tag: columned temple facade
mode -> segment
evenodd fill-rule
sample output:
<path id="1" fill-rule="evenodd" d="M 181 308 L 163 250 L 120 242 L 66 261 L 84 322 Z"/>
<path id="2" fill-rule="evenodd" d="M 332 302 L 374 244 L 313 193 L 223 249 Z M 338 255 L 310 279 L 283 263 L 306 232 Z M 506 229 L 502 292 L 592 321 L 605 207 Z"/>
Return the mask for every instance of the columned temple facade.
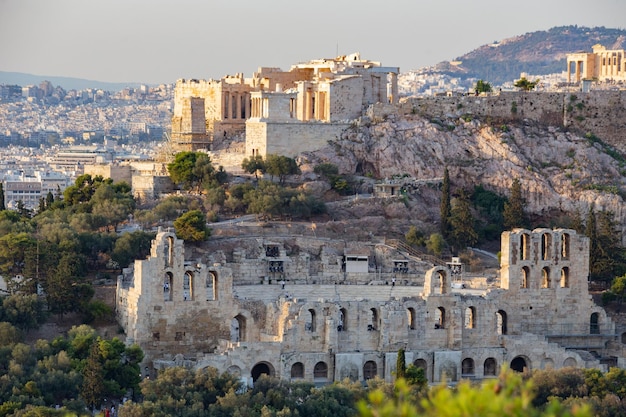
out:
<path id="1" fill-rule="evenodd" d="M 171 139 L 176 151 L 208 150 L 214 139 L 246 134 L 246 155 L 286 152 L 282 155 L 293 156 L 300 150 L 315 150 L 318 144 L 334 138 L 350 121 L 360 117 L 369 105 L 377 103 L 398 103 L 397 79 L 399 67 L 384 67 L 378 62 L 361 59 L 359 53 L 328 59 L 321 59 L 293 65 L 288 72 L 277 68 L 262 67 L 249 79 L 240 74 L 224 77 L 219 80 L 178 80 L 175 89 L 175 100 Z"/>
<path id="2" fill-rule="evenodd" d="M 567 55 L 567 79 L 568 83 L 575 82 L 577 83 L 583 80 L 614 81 L 626 81 L 626 54 L 624 50 L 609 50 L 599 44 L 592 46 L 592 53 L 580 52 Z"/>

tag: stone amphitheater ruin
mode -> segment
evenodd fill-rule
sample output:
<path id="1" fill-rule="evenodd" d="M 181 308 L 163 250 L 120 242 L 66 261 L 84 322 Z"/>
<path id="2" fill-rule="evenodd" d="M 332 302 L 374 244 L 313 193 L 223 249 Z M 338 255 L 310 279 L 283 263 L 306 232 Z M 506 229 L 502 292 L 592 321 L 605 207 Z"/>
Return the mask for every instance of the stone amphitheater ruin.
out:
<path id="1" fill-rule="evenodd" d="M 147 259 L 137 261 L 118 278 L 116 301 L 117 317 L 127 336 L 127 343 L 137 343 L 146 354 L 143 366 L 149 374 L 169 366 L 180 365 L 195 368 L 213 367 L 236 374 L 250 384 L 263 373 L 288 381 L 304 380 L 320 385 L 347 378 L 361 382 L 377 376 L 389 380 L 393 379 L 398 349 L 404 349 L 407 362 L 423 368 L 430 383 L 495 377 L 504 365 L 516 370 L 570 367 L 606 367 L 624 364 L 623 333 L 588 293 L 589 239 L 569 229 L 519 229 L 502 233 L 500 270 L 497 277 L 479 277 L 466 274 L 457 259 L 438 266 L 384 242 L 353 243 L 314 237 L 260 237 L 238 238 L 236 245 L 223 240 L 218 249 L 204 254 L 198 259 L 185 259 L 185 243 L 169 231 L 159 230 Z"/>

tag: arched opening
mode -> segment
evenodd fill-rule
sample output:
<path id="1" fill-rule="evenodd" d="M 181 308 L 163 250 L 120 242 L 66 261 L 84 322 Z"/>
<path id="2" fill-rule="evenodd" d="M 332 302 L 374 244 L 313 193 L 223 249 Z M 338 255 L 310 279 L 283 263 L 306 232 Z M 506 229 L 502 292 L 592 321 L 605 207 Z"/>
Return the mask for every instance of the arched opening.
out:
<path id="1" fill-rule="evenodd" d="M 372 361 L 368 361 L 364 364 L 363 369 L 364 380 L 368 380 L 374 378 L 377 374 L 377 366 L 376 362 Z"/>
<path id="2" fill-rule="evenodd" d="M 424 375 L 427 375 L 427 363 L 425 359 L 417 359 L 413 361 L 413 365 L 417 368 L 420 368 L 424 370 Z"/>
<path id="3" fill-rule="evenodd" d="M 183 299 L 184 301 L 188 301 L 193 299 L 193 274 L 189 271 L 187 271 L 184 276 L 183 279 Z"/>
<path id="4" fill-rule="evenodd" d="M 345 308 L 341 308 L 339 312 L 338 332 L 339 331 L 346 331 L 347 329 L 347 311 Z"/>
<path id="5" fill-rule="evenodd" d="M 378 312 L 376 308 L 371 308 L 370 311 L 371 312 L 370 319 L 371 321 L 369 325 L 368 323 L 368 331 L 373 331 L 378 329 Z"/>
<path id="6" fill-rule="evenodd" d="M 447 293 L 447 286 L 448 288 L 447 279 L 447 275 L 444 271 L 440 270 L 436 273 L 438 273 L 440 286 L 440 290 L 441 294 L 443 294 Z"/>
<path id="7" fill-rule="evenodd" d="M 173 275 L 170 271 L 165 273 L 163 288 L 164 294 L 164 301 L 172 301 L 173 299 Z"/>
<path id="8" fill-rule="evenodd" d="M 445 328 L 446 320 L 446 315 L 445 308 L 443 307 L 438 307 L 436 311 L 435 312 L 435 324 L 434 328 L 437 329 L 443 329 Z"/>
<path id="9" fill-rule="evenodd" d="M 530 255 L 530 237 L 527 233 L 523 233 L 520 237 L 520 260 L 528 260 Z"/>
<path id="10" fill-rule="evenodd" d="M 496 376 L 497 372 L 497 363 L 495 359 L 493 358 L 487 358 L 484 363 L 484 375 L 487 376 Z"/>
<path id="11" fill-rule="evenodd" d="M 166 267 L 172 267 L 174 262 L 174 239 L 172 236 L 168 236 L 164 243 L 165 256 L 166 262 Z"/>
<path id="12" fill-rule="evenodd" d="M 290 374 L 292 379 L 300 378 L 304 378 L 304 367 L 303 363 L 299 362 L 297 362 L 292 365 L 291 370 L 291 374 Z"/>
<path id="13" fill-rule="evenodd" d="M 305 330 L 307 330 L 311 332 L 315 332 L 316 330 L 316 313 L 314 309 L 310 309 L 308 310 L 309 314 L 309 320 L 305 325 Z"/>
<path id="14" fill-rule="evenodd" d="M 241 375 L 241 369 L 236 365 L 232 365 L 227 369 L 227 373 L 228 373 L 233 376 L 240 377 Z"/>
<path id="15" fill-rule="evenodd" d="M 567 233 L 563 233 L 561 236 L 561 255 L 562 259 L 566 260 L 569 259 L 570 247 L 570 235 Z"/>
<path id="16" fill-rule="evenodd" d="M 207 301 L 218 300 L 218 277 L 216 271 L 209 271 L 206 280 L 206 296 Z"/>
<path id="17" fill-rule="evenodd" d="M 521 356 L 517 356 L 511 361 L 510 368 L 515 371 L 520 372 L 524 372 L 528 370 L 529 370 L 526 359 L 525 358 Z"/>
<path id="18" fill-rule="evenodd" d="M 230 329 L 231 337 L 231 342 L 241 342 L 245 341 L 246 320 L 244 316 L 238 315 L 231 320 L 231 331 Z"/>
<path id="19" fill-rule="evenodd" d="M 542 268 L 542 288 L 551 288 L 550 271 L 551 270 L 547 267 L 543 267 L 545 268 Z"/>
<path id="20" fill-rule="evenodd" d="M 577 365 L 577 363 L 575 359 L 571 357 L 569 357 L 564 360 L 563 365 L 565 367 L 576 367 Z"/>
<path id="21" fill-rule="evenodd" d="M 322 361 L 315 364 L 313 373 L 314 379 L 315 380 L 326 380 L 328 377 L 328 367 L 326 363 Z"/>
<path id="22" fill-rule="evenodd" d="M 541 254 L 542 253 L 541 259 L 544 260 L 549 260 L 550 258 L 550 251 L 552 243 L 552 235 L 549 233 L 544 233 L 542 236 Z"/>
<path id="23" fill-rule="evenodd" d="M 590 334 L 599 334 L 600 332 L 599 319 L 599 313 L 595 312 L 591 314 L 590 319 Z"/>
<path id="24" fill-rule="evenodd" d="M 567 267 L 563 267 L 561 270 L 561 277 L 560 282 L 561 288 L 568 288 L 569 286 L 569 268 Z"/>
<path id="25" fill-rule="evenodd" d="M 466 329 L 472 329 L 476 328 L 476 322 L 475 324 L 476 316 L 476 312 L 475 307 L 471 306 L 465 309 L 465 315 L 464 319 L 465 323 L 464 324 Z"/>
<path id="26" fill-rule="evenodd" d="M 530 271 L 529 267 L 525 266 L 521 268 L 521 280 L 520 287 L 525 289 L 529 288 L 529 283 Z"/>
<path id="27" fill-rule="evenodd" d="M 465 358 L 462 362 L 462 377 L 471 376 L 475 374 L 474 360 L 470 358 Z"/>
<path id="28" fill-rule="evenodd" d="M 273 376 L 272 368 L 270 364 L 266 362 L 261 362 L 257 364 L 252 368 L 251 374 L 253 382 L 257 381 L 260 376 L 263 375 Z"/>
<path id="29" fill-rule="evenodd" d="M 416 318 L 416 313 L 414 308 L 411 307 L 407 309 L 408 326 L 410 330 L 415 330 L 416 326 L 415 322 Z"/>
<path id="30" fill-rule="evenodd" d="M 497 334 L 500 335 L 506 335 L 507 333 L 507 316 L 506 312 L 502 310 L 498 310 L 496 313 L 496 326 Z"/>

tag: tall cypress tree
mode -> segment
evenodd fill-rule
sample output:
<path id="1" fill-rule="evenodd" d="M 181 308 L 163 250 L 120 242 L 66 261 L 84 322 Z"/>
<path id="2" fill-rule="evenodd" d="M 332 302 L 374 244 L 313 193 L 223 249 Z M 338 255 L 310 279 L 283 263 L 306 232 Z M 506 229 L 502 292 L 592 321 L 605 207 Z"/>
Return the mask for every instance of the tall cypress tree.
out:
<path id="1" fill-rule="evenodd" d="M 100 359 L 99 339 L 95 339 L 92 343 L 89 356 L 82 372 L 83 378 L 82 388 L 80 393 L 86 404 L 93 409 L 99 406 L 102 402 L 105 389 L 103 382 L 104 376 L 104 371 Z"/>
<path id="2" fill-rule="evenodd" d="M 396 378 L 405 378 L 406 372 L 405 354 L 405 350 L 401 348 L 398 352 L 396 367 Z"/>
<path id="3" fill-rule="evenodd" d="M 4 210 L 6 209 L 5 202 L 5 198 L 3 184 L 4 183 L 0 182 L 0 211 Z"/>
<path id="4" fill-rule="evenodd" d="M 507 231 L 515 228 L 526 226 L 524 208 L 524 202 L 521 191 L 521 184 L 518 178 L 515 178 L 510 189 L 511 194 L 508 201 L 504 203 L 503 220 L 504 226 Z"/>
<path id="5" fill-rule="evenodd" d="M 453 247 L 457 253 L 469 246 L 475 245 L 478 241 L 478 235 L 475 229 L 475 219 L 472 214 L 471 209 L 471 202 L 468 194 L 466 190 L 462 189 L 456 199 L 451 211 L 450 224 L 452 229 L 451 232 L 451 236 L 453 240 Z"/>
<path id="6" fill-rule="evenodd" d="M 440 229 L 442 236 L 447 240 L 450 236 L 451 225 L 450 224 L 451 209 L 450 188 L 449 172 L 445 166 L 442 187 L 442 194 L 440 206 Z"/>

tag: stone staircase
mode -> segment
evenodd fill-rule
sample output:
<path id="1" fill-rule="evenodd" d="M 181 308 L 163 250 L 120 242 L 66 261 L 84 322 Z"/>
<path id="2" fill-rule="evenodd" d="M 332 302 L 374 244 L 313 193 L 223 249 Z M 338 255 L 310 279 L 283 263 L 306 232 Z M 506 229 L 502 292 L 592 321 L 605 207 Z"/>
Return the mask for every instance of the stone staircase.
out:
<path id="1" fill-rule="evenodd" d="M 410 256 L 419 259 L 423 261 L 432 263 L 433 265 L 442 266 L 446 266 L 446 261 L 437 257 L 424 252 L 415 247 L 410 246 L 410 245 L 403 241 L 398 239 L 385 239 L 385 244 L 398 250 L 406 253 Z"/>

